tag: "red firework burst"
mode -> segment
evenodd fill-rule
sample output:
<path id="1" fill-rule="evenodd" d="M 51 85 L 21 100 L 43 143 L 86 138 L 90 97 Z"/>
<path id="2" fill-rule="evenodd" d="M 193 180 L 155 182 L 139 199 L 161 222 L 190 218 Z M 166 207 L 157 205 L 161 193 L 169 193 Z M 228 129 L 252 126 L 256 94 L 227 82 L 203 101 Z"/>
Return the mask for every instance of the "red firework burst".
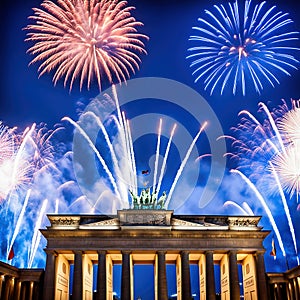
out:
<path id="1" fill-rule="evenodd" d="M 26 41 L 34 42 L 33 46 L 29 48 L 27 52 L 36 56 L 30 64 L 41 61 L 38 71 L 40 76 L 50 71 L 54 71 L 53 79 L 54 85 L 64 76 L 64 86 L 68 85 L 71 92 L 75 80 L 78 79 L 80 83 L 81 90 L 86 81 L 89 90 L 92 78 L 96 78 L 100 91 L 104 78 L 111 83 L 120 83 L 127 80 L 134 71 L 139 68 L 140 60 L 139 54 L 146 53 L 143 40 L 148 39 L 146 35 L 139 33 L 136 28 L 144 24 L 135 20 L 131 13 L 134 7 L 128 6 L 126 1 L 112 0 L 58 0 L 57 4 L 48 0 L 44 0 L 40 8 L 33 8 L 34 14 L 28 18 L 35 21 L 35 24 L 29 25 L 25 28 L 28 32 Z"/>

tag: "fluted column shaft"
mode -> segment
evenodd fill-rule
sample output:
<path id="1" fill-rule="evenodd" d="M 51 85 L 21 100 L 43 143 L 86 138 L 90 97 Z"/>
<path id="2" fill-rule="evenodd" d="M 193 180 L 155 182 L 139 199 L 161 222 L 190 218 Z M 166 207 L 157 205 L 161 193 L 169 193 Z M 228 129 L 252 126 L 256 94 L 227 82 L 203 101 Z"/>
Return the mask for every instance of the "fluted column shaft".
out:
<path id="1" fill-rule="evenodd" d="M 19 300 L 20 298 L 21 286 L 22 282 L 17 279 L 15 280 L 14 295 L 13 299 L 15 300 Z"/>
<path id="2" fill-rule="evenodd" d="M 131 251 L 122 251 L 122 270 L 121 289 L 121 300 L 130 300 L 131 289 L 130 274 L 130 255 Z"/>
<path id="3" fill-rule="evenodd" d="M 83 298 L 83 274 L 82 255 L 82 251 L 74 251 L 74 266 L 73 283 L 73 287 L 72 300 L 82 300 Z"/>
<path id="4" fill-rule="evenodd" d="M 97 284 L 97 289 L 96 300 L 106 300 L 107 289 L 106 288 L 106 251 L 104 250 L 100 250 L 102 251 L 98 251 L 98 265 Z"/>
<path id="5" fill-rule="evenodd" d="M 2 286 L 5 285 L 3 283 L 4 279 L 4 275 L 2 274 L 0 274 L 0 299 L 1 297 L 3 288 L 2 290 Z"/>
<path id="6" fill-rule="evenodd" d="M 214 270 L 213 251 L 207 251 L 205 252 L 206 264 L 206 299 L 209 300 L 216 300 L 216 294 L 215 283 Z"/>
<path id="7" fill-rule="evenodd" d="M 29 282 L 22 282 L 21 291 L 21 297 L 20 299 L 22 300 L 26 300 L 27 288 L 27 283 Z"/>
<path id="8" fill-rule="evenodd" d="M 5 275 L 5 282 L 4 293 L 3 300 L 9 300 L 11 291 L 12 279 L 11 277 L 7 275 L 6 277 Z"/>
<path id="9" fill-rule="evenodd" d="M 192 298 L 191 288 L 190 273 L 189 256 L 189 252 L 187 251 L 183 251 L 179 254 L 181 254 L 181 275 L 182 273 L 181 281 L 181 285 L 182 299 L 187 300 L 191 300 Z"/>
<path id="10" fill-rule="evenodd" d="M 264 252 L 257 252 L 256 255 L 256 271 L 257 283 L 258 295 L 258 299 L 268 299 L 268 293 L 267 286 L 265 269 L 264 256 Z"/>
<path id="11" fill-rule="evenodd" d="M 32 300 L 33 296 L 33 292 L 34 282 L 30 281 L 29 284 L 29 293 L 28 300 Z"/>
<path id="12" fill-rule="evenodd" d="M 230 251 L 228 255 L 229 259 L 229 268 L 230 288 L 230 300 L 240 300 L 240 288 L 238 275 L 237 256 L 237 252 L 235 251 Z"/>
<path id="13" fill-rule="evenodd" d="M 158 256 L 158 280 L 157 285 L 158 289 L 158 300 L 168 300 L 167 280 L 166 271 L 165 257 L 166 251 L 159 251 L 157 252 Z"/>
<path id="14" fill-rule="evenodd" d="M 46 264 L 44 281 L 43 290 L 43 300 L 53 300 L 55 296 L 55 276 L 56 276 L 55 272 L 55 268 L 56 258 L 57 254 L 55 252 L 46 250 Z"/>
<path id="15" fill-rule="evenodd" d="M 296 300 L 300 300 L 300 287 L 298 283 L 297 276 L 296 279 L 295 277 L 293 281 L 294 281 L 295 296 Z"/>

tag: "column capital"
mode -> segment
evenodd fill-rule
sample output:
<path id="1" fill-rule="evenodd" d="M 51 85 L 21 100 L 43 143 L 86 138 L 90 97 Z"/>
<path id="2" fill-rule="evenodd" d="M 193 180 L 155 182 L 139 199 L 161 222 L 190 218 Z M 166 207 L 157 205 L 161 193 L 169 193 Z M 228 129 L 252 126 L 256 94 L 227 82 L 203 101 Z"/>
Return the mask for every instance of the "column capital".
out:
<path id="1" fill-rule="evenodd" d="M 129 255 L 133 252 L 131 250 L 121 250 L 122 255 L 123 254 L 127 254 Z"/>
<path id="2" fill-rule="evenodd" d="M 159 250 L 155 252 L 159 255 L 167 254 L 166 253 L 168 252 L 165 250 Z"/>
<path id="3" fill-rule="evenodd" d="M 81 253 L 81 255 L 85 252 L 81 250 L 73 250 L 73 254 L 74 254 L 80 255 Z"/>
<path id="4" fill-rule="evenodd" d="M 105 250 L 100 249 L 102 250 L 97 250 L 97 253 L 100 255 L 106 255 L 107 253 L 107 251 Z"/>

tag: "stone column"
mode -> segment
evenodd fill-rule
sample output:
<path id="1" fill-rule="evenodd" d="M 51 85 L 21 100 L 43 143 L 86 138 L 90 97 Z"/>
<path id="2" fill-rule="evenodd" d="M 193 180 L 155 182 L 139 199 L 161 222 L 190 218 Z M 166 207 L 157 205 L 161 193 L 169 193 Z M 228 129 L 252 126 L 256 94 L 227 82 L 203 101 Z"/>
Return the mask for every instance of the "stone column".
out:
<path id="1" fill-rule="evenodd" d="M 106 251 L 104 250 L 100 250 L 102 251 L 98 251 L 98 266 L 97 283 L 97 287 L 96 300 L 106 300 L 106 296 L 107 292 L 106 287 Z"/>
<path id="2" fill-rule="evenodd" d="M 166 251 L 159 251 L 157 252 L 158 258 L 158 271 L 157 284 L 158 300 L 168 300 L 167 280 L 166 271 L 165 257 Z"/>
<path id="3" fill-rule="evenodd" d="M 292 299 L 296 300 L 295 291 L 294 282 L 293 284 L 293 279 L 290 279 L 287 284 L 288 292 L 289 296 L 290 294 L 290 299 Z"/>
<path id="4" fill-rule="evenodd" d="M 72 300 L 82 300 L 83 298 L 83 268 L 82 255 L 82 251 L 74 251 L 74 268 L 73 281 L 73 285 Z"/>
<path id="5" fill-rule="evenodd" d="M 4 280 L 4 276 L 2 273 L 0 276 L 0 299 L 1 297 L 3 288 L 2 290 L 2 286 L 5 284 L 3 284 Z"/>
<path id="6" fill-rule="evenodd" d="M 18 279 L 15 279 L 15 283 L 14 294 L 14 298 L 12 299 L 16 300 L 19 300 L 20 298 L 21 286 L 22 282 Z"/>
<path id="7" fill-rule="evenodd" d="M 130 255 L 131 251 L 122 251 L 122 269 L 121 288 L 121 300 L 131 300 L 130 298 L 131 294 L 131 290 L 130 273 Z"/>
<path id="8" fill-rule="evenodd" d="M 38 282 L 34 282 L 33 291 L 33 299 L 36 300 L 40 299 L 40 286 Z"/>
<path id="9" fill-rule="evenodd" d="M 300 287 L 298 283 L 297 277 L 293 279 L 294 281 L 294 285 L 296 300 L 300 300 Z"/>
<path id="10" fill-rule="evenodd" d="M 43 292 L 43 300 L 53 300 L 55 296 L 55 275 L 56 277 L 55 270 L 55 266 L 56 258 L 57 254 L 53 251 L 45 250 L 47 256 L 46 259 L 45 275 L 44 279 Z"/>
<path id="11" fill-rule="evenodd" d="M 179 254 L 181 254 L 181 270 L 182 274 L 181 281 L 181 287 L 182 299 L 187 300 L 191 300 L 192 298 L 191 288 L 190 273 L 189 256 L 189 252 L 187 251 L 183 251 Z"/>
<path id="12" fill-rule="evenodd" d="M 209 300 L 216 300 L 216 292 L 215 285 L 214 270 L 213 251 L 207 251 L 205 252 L 206 266 L 206 299 Z"/>
<path id="13" fill-rule="evenodd" d="M 230 300 L 240 300 L 240 288 L 238 275 L 237 258 L 237 252 L 235 251 L 229 251 L 228 257 L 229 259 L 229 268 L 230 288 Z"/>
<path id="14" fill-rule="evenodd" d="M 5 278 L 5 282 L 4 291 L 3 300 L 9 300 L 11 296 L 11 290 L 12 282 L 12 278 L 10 276 L 6 275 Z"/>
<path id="15" fill-rule="evenodd" d="M 33 296 L 33 289 L 34 283 L 35 282 L 31 281 L 29 283 L 29 293 L 28 300 L 32 300 Z"/>
<path id="16" fill-rule="evenodd" d="M 26 300 L 27 287 L 27 283 L 29 282 L 22 282 L 21 289 L 21 295 L 20 299 L 22 300 Z"/>
<path id="17" fill-rule="evenodd" d="M 274 283 L 276 284 L 273 284 L 274 288 L 274 297 L 275 295 L 274 299 L 277 300 L 281 300 L 281 297 L 280 284 L 276 283 L 278 284 Z"/>
<path id="18" fill-rule="evenodd" d="M 255 256 L 256 258 L 256 267 L 257 287 L 257 291 L 258 299 L 268 299 L 268 294 L 266 278 L 265 266 L 264 259 L 264 251 L 257 251 Z"/>

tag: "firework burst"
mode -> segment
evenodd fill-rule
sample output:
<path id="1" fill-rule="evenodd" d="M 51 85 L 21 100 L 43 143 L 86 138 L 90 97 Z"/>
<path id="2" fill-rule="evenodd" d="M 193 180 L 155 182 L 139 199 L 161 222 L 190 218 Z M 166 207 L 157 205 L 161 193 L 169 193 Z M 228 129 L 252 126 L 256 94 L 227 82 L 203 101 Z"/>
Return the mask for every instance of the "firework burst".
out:
<path id="1" fill-rule="evenodd" d="M 278 127 L 282 134 L 285 138 L 287 143 L 299 142 L 300 140 L 300 125 L 299 127 L 300 121 L 300 112 L 299 101 L 293 101 L 293 109 L 290 110 L 286 112 L 278 122 Z"/>
<path id="2" fill-rule="evenodd" d="M 278 76 L 282 74 L 290 75 L 290 70 L 296 69 L 299 62 L 290 52 L 300 49 L 293 45 L 293 42 L 298 39 L 298 32 L 290 31 L 288 25 L 293 22 L 287 15 L 288 14 L 277 10 L 275 6 L 267 9 L 265 1 L 255 5 L 251 5 L 251 1 L 246 0 L 243 8 L 239 6 L 238 1 L 236 0 L 232 3 L 229 2 L 227 8 L 223 5 L 218 6 L 214 5 L 214 12 L 205 10 L 207 18 L 198 18 L 200 25 L 193 28 L 198 34 L 190 36 L 190 40 L 195 45 L 187 50 L 192 53 L 186 57 L 192 61 L 190 65 L 194 70 L 193 73 L 196 77 L 195 81 L 204 80 L 205 90 L 209 88 L 211 95 L 215 90 L 220 89 L 221 95 L 226 87 L 230 89 L 234 95 L 240 89 L 244 96 L 248 88 L 254 88 L 257 93 L 260 94 L 266 82 L 274 87 L 275 84 L 279 84 Z"/>
<path id="3" fill-rule="evenodd" d="M 1 125 L 0 130 L 0 176 L 1 180 L 0 191 L 0 200 L 5 199 L 11 190 L 14 190 L 20 187 L 28 181 L 31 168 L 30 164 L 22 155 L 18 155 L 17 148 L 19 147 L 18 142 L 19 138 L 15 132 L 15 128 L 10 130 L 8 127 Z"/>
<path id="4" fill-rule="evenodd" d="M 30 63 L 43 61 L 38 69 L 40 76 L 55 69 L 53 77 L 54 85 L 64 76 L 64 86 L 68 85 L 71 92 L 75 79 L 79 80 L 81 89 L 86 80 L 89 89 L 93 78 L 97 81 L 100 90 L 104 79 L 112 83 L 120 83 L 127 80 L 134 71 L 139 68 L 140 59 L 139 54 L 146 53 L 143 41 L 148 37 L 138 32 L 136 27 L 143 25 L 130 14 L 134 7 L 128 7 L 126 1 L 108 0 L 58 0 L 57 4 L 49 0 L 45 0 L 41 5 L 42 9 L 34 8 L 34 16 L 28 17 L 36 23 L 25 28 L 29 31 L 27 41 L 34 42 L 34 46 L 30 47 L 28 52 L 36 56 Z"/>
<path id="5" fill-rule="evenodd" d="M 273 166 L 277 173 L 283 188 L 291 197 L 295 194 L 297 195 L 297 202 L 300 191 L 300 160 L 299 156 L 300 150 L 300 114 L 299 101 L 293 101 L 293 108 L 285 113 L 277 122 L 279 130 L 283 139 L 285 143 L 285 151 L 276 154 L 271 160 Z"/>
<path id="6" fill-rule="evenodd" d="M 300 149 L 300 143 L 297 142 L 292 144 L 287 147 L 285 152 L 277 154 L 271 161 L 278 175 L 283 189 L 292 197 L 296 193 L 298 197 L 300 190 L 300 161 L 299 157 Z"/>
<path id="7" fill-rule="evenodd" d="M 0 164 L 1 164 L 8 159 L 9 159 L 13 156 L 14 150 L 14 139 L 13 130 L 11 130 L 5 126 L 0 122 Z"/>
<path id="8" fill-rule="evenodd" d="M 284 257 L 285 255 L 285 246 L 282 240 L 288 237 L 281 235 L 275 219 L 273 215 L 275 209 L 282 206 L 289 227 L 295 255 L 299 266 L 298 248 L 295 227 L 292 221 L 292 215 L 287 200 L 286 193 L 291 197 L 296 193 L 298 198 L 298 194 L 300 190 L 300 161 L 299 157 L 300 143 L 297 133 L 297 115 L 298 105 L 297 101 L 292 100 L 292 109 L 289 109 L 286 103 L 270 111 L 264 103 L 259 104 L 259 110 L 263 115 L 262 121 L 246 110 L 241 112 L 242 117 L 240 123 L 234 130 L 236 138 L 230 137 L 232 141 L 232 147 L 236 150 L 232 157 L 238 161 L 238 168 L 232 172 L 240 175 L 247 185 L 252 190 L 264 209 L 274 230 Z"/>
<path id="9" fill-rule="evenodd" d="M 17 247 L 18 251 L 18 260 L 16 263 L 23 267 L 27 264 L 28 268 L 36 264 L 37 252 L 42 253 L 42 249 L 40 246 L 40 234 L 38 230 L 42 225 L 44 214 L 53 210 L 55 201 L 55 211 L 57 214 L 59 205 L 58 200 L 64 202 L 63 195 L 60 189 L 61 184 L 65 178 L 62 169 L 64 170 L 64 159 L 57 143 L 59 136 L 53 136 L 59 131 L 64 128 L 57 124 L 53 130 L 48 130 L 44 123 L 38 125 L 34 124 L 21 132 L 17 131 L 16 128 L 0 127 L 0 197 L 2 225 L 0 229 L 2 236 L 2 241 L 0 255 L 2 261 L 7 261 L 8 255 L 13 247 Z M 26 238 L 32 241 L 30 245 L 26 242 Z M 54 161 L 56 157 L 60 159 L 58 163 Z M 35 210 L 40 213 L 35 215 Z M 3 252 L 6 246 L 6 253 Z M 66 202 L 61 206 L 66 206 Z M 31 227 L 35 224 L 35 228 Z"/>

